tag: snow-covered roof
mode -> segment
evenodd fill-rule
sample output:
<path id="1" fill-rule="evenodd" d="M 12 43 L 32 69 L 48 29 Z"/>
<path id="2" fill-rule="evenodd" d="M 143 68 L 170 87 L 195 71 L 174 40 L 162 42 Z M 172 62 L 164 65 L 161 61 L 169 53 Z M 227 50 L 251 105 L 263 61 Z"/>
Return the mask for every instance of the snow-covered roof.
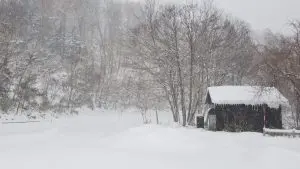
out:
<path id="1" fill-rule="evenodd" d="M 277 108 L 281 105 L 288 105 L 288 101 L 275 87 L 271 87 L 249 86 L 217 86 L 215 87 L 209 87 L 208 90 L 206 101 L 206 103 L 221 104 L 236 104 L 255 105 L 259 105 L 266 104 L 270 107 L 273 108 Z"/>

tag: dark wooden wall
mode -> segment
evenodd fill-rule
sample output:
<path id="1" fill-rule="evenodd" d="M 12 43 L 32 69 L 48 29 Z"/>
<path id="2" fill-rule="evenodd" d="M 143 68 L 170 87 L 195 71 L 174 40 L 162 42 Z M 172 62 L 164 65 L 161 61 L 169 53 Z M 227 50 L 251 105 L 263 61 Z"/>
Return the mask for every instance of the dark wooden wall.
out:
<path id="1" fill-rule="evenodd" d="M 239 131 L 248 131 L 263 132 L 264 124 L 264 112 L 266 112 L 266 127 L 271 128 L 282 129 L 282 123 L 281 108 L 275 109 L 270 108 L 266 105 L 251 106 L 243 105 L 215 105 L 214 111 L 211 112 L 216 115 L 217 121 L 217 131 L 233 131 L 231 132 Z"/>

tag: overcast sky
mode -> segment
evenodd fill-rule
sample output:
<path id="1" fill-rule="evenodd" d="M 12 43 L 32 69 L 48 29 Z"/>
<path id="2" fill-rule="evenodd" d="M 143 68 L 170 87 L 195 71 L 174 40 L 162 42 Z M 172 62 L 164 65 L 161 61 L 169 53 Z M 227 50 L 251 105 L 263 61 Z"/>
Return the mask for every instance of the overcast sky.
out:
<path id="1" fill-rule="evenodd" d="M 287 25 L 290 20 L 300 19 L 300 0 L 214 0 L 215 4 L 220 8 L 222 8 L 225 12 L 230 14 L 243 20 L 251 24 L 252 29 L 256 31 L 263 31 L 268 28 L 275 32 L 285 33 L 289 30 Z M 179 2 L 183 3 L 187 0 L 157 0 L 160 2 L 164 1 L 175 2 Z M 136 1 L 142 1 L 140 0 L 133 0 Z"/>
<path id="2" fill-rule="evenodd" d="M 288 22 L 296 19 L 300 19 L 300 0 L 215 0 L 215 2 L 219 7 L 223 9 L 227 12 L 232 14 L 232 15 L 240 18 L 251 24 L 252 29 L 259 31 L 263 31 L 264 29 L 269 28 L 274 31 L 283 33 L 287 30 L 287 26 Z"/>

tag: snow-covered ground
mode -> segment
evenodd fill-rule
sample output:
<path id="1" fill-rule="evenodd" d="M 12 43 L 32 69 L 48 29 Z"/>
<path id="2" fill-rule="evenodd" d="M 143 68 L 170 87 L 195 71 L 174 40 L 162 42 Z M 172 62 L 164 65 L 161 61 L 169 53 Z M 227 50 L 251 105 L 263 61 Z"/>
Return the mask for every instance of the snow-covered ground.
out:
<path id="1" fill-rule="evenodd" d="M 180 128 L 173 125 L 166 125 L 171 122 L 169 116 L 160 114 L 160 120 L 164 125 L 142 125 L 142 119 L 139 113 L 133 111 L 119 112 L 95 112 L 93 113 L 88 111 L 81 115 L 52 121 L 44 121 L 39 123 L 17 124 L 0 124 L 0 168 L 7 169 L 121 169 L 198 169 L 202 168 L 207 169 L 296 169 L 300 169 L 300 139 L 265 137 L 258 133 L 238 133 L 210 132 L 197 129 L 187 128 Z"/>

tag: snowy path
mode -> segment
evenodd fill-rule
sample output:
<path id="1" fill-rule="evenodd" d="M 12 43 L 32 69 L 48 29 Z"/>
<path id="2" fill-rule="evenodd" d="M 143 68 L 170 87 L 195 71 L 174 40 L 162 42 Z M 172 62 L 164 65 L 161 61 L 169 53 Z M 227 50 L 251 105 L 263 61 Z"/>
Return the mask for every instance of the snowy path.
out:
<path id="1" fill-rule="evenodd" d="M 163 126 L 150 125 L 142 126 L 139 114 L 115 114 L 101 113 L 75 117 L 68 119 L 63 119 L 50 123 L 19 124 L 7 125 L 1 125 L 0 132 L 0 168 L 7 169 L 116 169 L 122 168 L 127 169 L 195 169 L 203 168 L 212 169 L 280 169 L 284 168 L 291 169 L 299 169 L 300 165 L 299 161 L 300 157 L 300 139 L 278 138 L 264 137 L 260 134 L 246 133 L 216 133 L 203 131 L 195 129 L 174 128 Z"/>

